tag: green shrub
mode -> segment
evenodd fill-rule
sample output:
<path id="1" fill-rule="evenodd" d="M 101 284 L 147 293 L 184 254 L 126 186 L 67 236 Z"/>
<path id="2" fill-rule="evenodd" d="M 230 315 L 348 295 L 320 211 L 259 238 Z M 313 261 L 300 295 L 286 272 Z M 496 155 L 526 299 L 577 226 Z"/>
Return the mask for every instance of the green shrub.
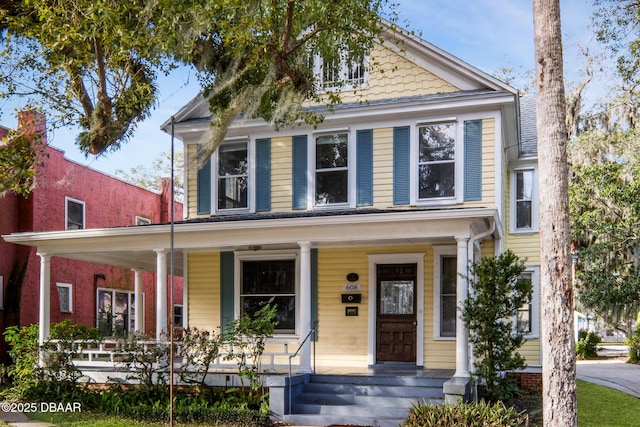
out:
<path id="1" fill-rule="evenodd" d="M 640 364 L 640 327 L 639 325 L 635 332 L 631 337 L 626 340 L 628 347 L 628 363 Z"/>
<path id="2" fill-rule="evenodd" d="M 578 341 L 576 344 L 576 354 L 579 359 L 586 359 L 595 358 L 598 356 L 597 351 L 597 345 L 601 342 L 601 338 L 597 334 L 583 330 L 578 331 Z"/>
<path id="3" fill-rule="evenodd" d="M 484 257 L 471 265 L 466 277 L 473 289 L 461 308 L 464 321 L 469 331 L 469 339 L 473 346 L 473 353 L 476 359 L 473 375 L 483 382 L 483 395 L 490 400 L 505 400 L 520 393 L 507 372 L 522 369 L 526 366 L 524 359 L 517 351 L 524 341 L 523 335 L 513 324 L 511 319 L 517 316 L 519 308 L 531 301 L 532 289 L 531 281 L 521 275 L 525 270 L 525 262 L 508 249 L 498 256 Z"/>
<path id="4" fill-rule="evenodd" d="M 492 404 L 481 401 L 476 403 L 460 403 L 452 405 L 445 405 L 435 406 L 422 402 L 413 404 L 408 417 L 403 423 L 403 427 L 448 427 L 452 426 L 479 427 L 516 427 L 529 425 L 525 412 L 519 413 L 512 407 L 507 408 L 501 401 Z"/>

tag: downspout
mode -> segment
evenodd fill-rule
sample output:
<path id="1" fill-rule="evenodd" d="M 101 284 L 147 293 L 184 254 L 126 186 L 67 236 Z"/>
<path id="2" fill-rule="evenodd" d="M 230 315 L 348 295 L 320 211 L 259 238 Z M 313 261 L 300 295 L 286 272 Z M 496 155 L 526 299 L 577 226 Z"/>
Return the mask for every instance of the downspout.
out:
<path id="1" fill-rule="evenodd" d="M 485 238 L 491 235 L 495 232 L 496 226 L 496 221 L 492 219 L 489 228 L 484 232 L 482 232 L 471 237 L 469 241 L 468 251 L 468 255 L 467 257 L 470 263 L 474 262 L 475 245 Z M 473 346 L 469 340 L 469 371 L 472 373 L 475 367 L 475 358 L 473 352 Z M 477 390 L 477 383 L 474 379 L 473 386 L 473 400 L 477 401 L 478 397 Z M 473 296 L 475 290 L 470 287 L 467 281 L 468 291 L 468 295 Z"/>

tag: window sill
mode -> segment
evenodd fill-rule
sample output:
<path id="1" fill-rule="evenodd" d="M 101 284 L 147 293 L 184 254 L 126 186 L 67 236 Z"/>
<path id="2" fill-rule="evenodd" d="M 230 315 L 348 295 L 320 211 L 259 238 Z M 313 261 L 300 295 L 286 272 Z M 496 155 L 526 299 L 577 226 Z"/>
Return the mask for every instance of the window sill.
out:
<path id="1" fill-rule="evenodd" d="M 436 336 L 432 339 L 434 339 L 434 341 L 456 341 L 456 337 L 444 337 Z"/>

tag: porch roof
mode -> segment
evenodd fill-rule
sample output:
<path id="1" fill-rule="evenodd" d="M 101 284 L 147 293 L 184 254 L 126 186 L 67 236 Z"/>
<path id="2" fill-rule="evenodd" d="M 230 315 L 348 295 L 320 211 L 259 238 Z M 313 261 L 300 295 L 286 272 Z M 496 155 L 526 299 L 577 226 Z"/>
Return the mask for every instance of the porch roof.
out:
<path id="1" fill-rule="evenodd" d="M 2 236 L 7 242 L 36 247 L 38 252 L 60 257 L 156 272 L 156 251 L 169 251 L 171 246 L 171 231 L 173 227 L 174 271 L 176 275 L 183 275 L 183 254 L 189 251 L 220 251 L 297 248 L 299 242 L 309 242 L 312 247 L 342 247 L 346 246 L 425 243 L 430 244 L 454 243 L 454 238 L 470 237 L 488 229 L 493 221 L 496 225 L 496 235 L 501 236 L 502 230 L 497 210 L 490 208 L 459 208 L 453 209 L 368 209 L 322 210 L 296 212 L 223 215 L 187 220 L 169 224 L 76 230 L 14 233 Z"/>

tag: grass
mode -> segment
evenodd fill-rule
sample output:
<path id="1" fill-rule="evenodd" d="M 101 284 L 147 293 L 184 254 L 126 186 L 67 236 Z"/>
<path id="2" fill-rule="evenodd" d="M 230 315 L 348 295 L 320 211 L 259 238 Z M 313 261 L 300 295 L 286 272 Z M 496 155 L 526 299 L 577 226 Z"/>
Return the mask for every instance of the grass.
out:
<path id="1" fill-rule="evenodd" d="M 634 397 L 613 389 L 578 380 L 577 385 L 578 413 L 578 420 L 580 427 L 614 427 L 637 426 L 640 412 L 640 400 Z M 159 423 L 138 422 L 116 417 L 108 417 L 102 414 L 87 412 L 80 413 L 30 413 L 29 417 L 61 426 L 78 427 L 156 427 L 163 425 Z M 176 424 L 176 426 L 189 427 L 200 427 L 196 424 Z M 530 402 L 532 409 L 540 406 Z"/>
<path id="2" fill-rule="evenodd" d="M 634 397 L 613 389 L 578 380 L 577 385 L 578 413 L 578 424 L 582 427 L 613 427 L 638 426 L 638 414 L 640 414 L 640 399 Z"/>

